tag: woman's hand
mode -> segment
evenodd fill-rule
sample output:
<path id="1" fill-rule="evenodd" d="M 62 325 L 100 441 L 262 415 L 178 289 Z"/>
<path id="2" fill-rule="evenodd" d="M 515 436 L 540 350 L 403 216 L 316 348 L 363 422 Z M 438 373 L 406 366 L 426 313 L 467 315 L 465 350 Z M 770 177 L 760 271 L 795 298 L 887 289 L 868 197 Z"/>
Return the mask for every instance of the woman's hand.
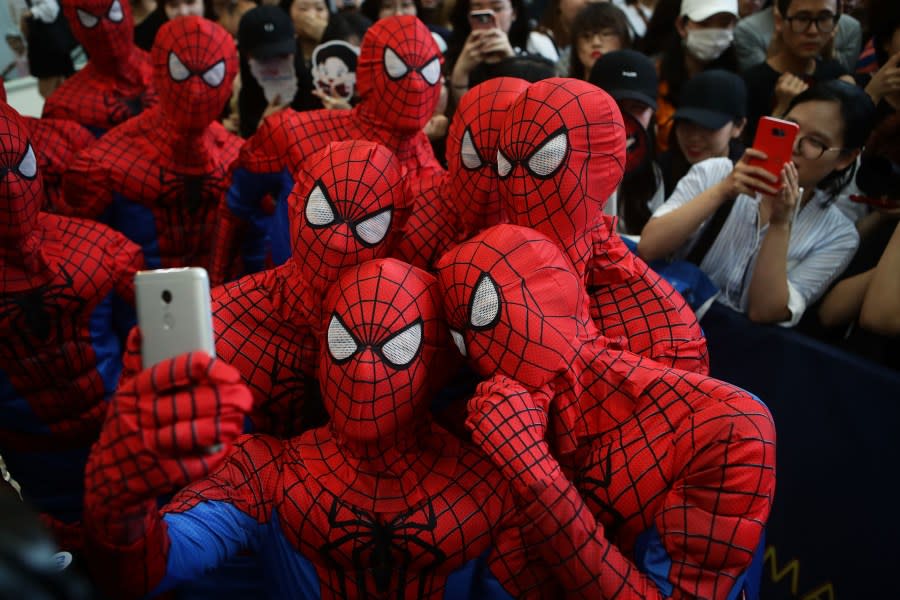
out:
<path id="1" fill-rule="evenodd" d="M 483 58 L 483 62 L 490 63 L 495 63 L 505 58 L 511 57 L 515 54 L 508 37 L 507 34 L 498 28 L 492 28 L 494 29 L 484 30 L 481 40 L 481 51 Z"/>
<path id="2" fill-rule="evenodd" d="M 772 212 L 770 216 L 770 224 L 775 225 L 786 225 L 792 222 L 801 195 L 798 180 L 798 174 L 796 166 L 792 162 L 784 165 L 781 174 L 782 188 L 779 193 L 775 196 L 772 205 Z"/>
<path id="3" fill-rule="evenodd" d="M 886 63 L 874 74 L 865 89 L 866 92 L 877 105 L 884 97 L 896 95 L 900 90 L 900 60 L 900 53 L 896 53 L 890 57 Z"/>
<path id="4" fill-rule="evenodd" d="M 767 156 L 765 153 L 753 148 L 748 148 L 742 157 L 735 165 L 731 173 L 719 185 L 723 186 L 729 198 L 734 198 L 741 194 L 753 196 L 758 192 L 774 196 L 780 192 L 773 186 L 778 184 L 778 178 L 761 167 L 750 165 L 750 160 L 754 158 L 766 161 Z"/>

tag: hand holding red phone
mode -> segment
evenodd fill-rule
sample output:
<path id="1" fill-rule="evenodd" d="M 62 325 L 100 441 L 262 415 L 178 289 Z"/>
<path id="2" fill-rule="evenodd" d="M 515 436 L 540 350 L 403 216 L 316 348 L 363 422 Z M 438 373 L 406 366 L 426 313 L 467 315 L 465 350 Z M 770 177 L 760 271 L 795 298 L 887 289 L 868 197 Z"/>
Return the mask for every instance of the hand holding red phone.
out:
<path id="1" fill-rule="evenodd" d="M 722 183 L 726 188 L 728 196 L 733 198 L 741 194 L 753 196 L 758 192 L 768 195 L 776 195 L 779 191 L 778 186 L 780 178 L 762 167 L 752 165 L 753 160 L 766 161 L 768 157 L 764 152 L 749 147 L 742 157 L 734 166 L 733 170 Z"/>

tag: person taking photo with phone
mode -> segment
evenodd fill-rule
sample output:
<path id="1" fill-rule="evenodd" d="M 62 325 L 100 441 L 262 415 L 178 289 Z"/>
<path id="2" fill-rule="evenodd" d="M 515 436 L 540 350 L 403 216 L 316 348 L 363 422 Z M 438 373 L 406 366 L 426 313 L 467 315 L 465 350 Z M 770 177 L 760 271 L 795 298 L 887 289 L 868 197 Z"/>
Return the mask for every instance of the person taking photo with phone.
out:
<path id="1" fill-rule="evenodd" d="M 543 43 L 533 32 L 529 32 L 525 14 L 522 9 L 521 0 L 462 0 L 455 6 L 453 19 L 456 44 L 449 50 L 451 67 L 450 89 L 454 106 L 470 87 L 472 81 L 481 81 L 490 78 L 479 72 L 506 59 L 523 54 L 535 54 L 555 62 L 559 57 L 552 43 Z"/>
<path id="2" fill-rule="evenodd" d="M 723 157 L 696 163 L 644 228 L 638 248 L 639 254 L 647 261 L 665 257 L 686 258 L 690 256 L 721 290 L 718 301 L 748 316 L 752 321 L 792 327 L 800 320 L 807 306 L 820 297 L 831 282 L 844 271 L 858 245 L 859 235 L 851 222 L 833 204 L 839 192 L 853 176 L 858 155 L 873 126 L 875 107 L 863 90 L 841 81 L 828 81 L 813 86 L 793 99 L 785 119 L 799 125 L 791 162 L 784 165 L 779 177 L 750 163 L 752 159 L 765 160 L 767 155 L 751 147 L 735 165 Z"/>

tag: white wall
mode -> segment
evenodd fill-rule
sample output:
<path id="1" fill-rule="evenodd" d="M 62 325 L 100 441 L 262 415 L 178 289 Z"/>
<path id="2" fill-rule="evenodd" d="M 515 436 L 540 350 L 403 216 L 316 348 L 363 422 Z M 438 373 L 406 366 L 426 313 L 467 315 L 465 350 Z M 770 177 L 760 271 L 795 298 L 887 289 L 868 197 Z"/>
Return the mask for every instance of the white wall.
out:
<path id="1" fill-rule="evenodd" d="M 40 117 L 44 102 L 44 100 L 38 92 L 36 79 L 31 76 L 4 82 L 7 94 L 7 102 L 22 115 Z"/>

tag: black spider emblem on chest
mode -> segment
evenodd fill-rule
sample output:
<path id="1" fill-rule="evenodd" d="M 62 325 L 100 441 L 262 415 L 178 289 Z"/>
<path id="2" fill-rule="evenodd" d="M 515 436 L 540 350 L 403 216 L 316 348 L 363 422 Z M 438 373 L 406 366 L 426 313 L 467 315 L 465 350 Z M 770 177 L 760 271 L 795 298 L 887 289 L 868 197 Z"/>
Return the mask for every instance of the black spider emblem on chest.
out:
<path id="1" fill-rule="evenodd" d="M 335 557 L 339 554 L 349 558 L 354 566 L 359 597 L 371 597 L 366 588 L 365 572 L 373 574 L 378 594 L 384 595 L 390 588 L 392 576 L 396 573 L 398 578 L 397 593 L 398 600 L 404 597 L 404 589 L 410 567 L 414 563 L 423 564 L 423 557 L 431 559 L 422 571 L 432 571 L 446 561 L 447 556 L 442 549 L 426 541 L 437 528 L 438 519 L 430 498 L 424 504 L 398 515 L 389 521 L 382 521 L 377 516 L 342 502 L 334 497 L 328 516 L 329 524 L 332 528 L 332 541 L 322 546 L 319 550 L 339 571 L 342 567 Z M 418 598 L 425 595 L 425 577 L 420 577 Z M 341 578 L 343 587 L 345 579 Z"/>
<path id="2" fill-rule="evenodd" d="M 15 336 L 7 339 L 7 345 L 16 340 L 24 347 L 25 352 L 30 354 L 36 351 L 37 344 L 45 343 L 53 337 L 58 340 L 64 339 L 64 318 L 68 317 L 70 322 L 75 323 L 84 310 L 87 303 L 85 299 L 75 293 L 74 279 L 64 268 L 60 268 L 61 281 L 45 284 L 30 290 L 0 298 L 0 321 L 9 319 L 8 330 Z"/>
<path id="3" fill-rule="evenodd" d="M 160 169 L 159 174 L 159 203 L 168 208 L 185 208 L 190 215 L 195 215 L 203 208 L 208 210 L 216 207 L 224 186 L 224 178 L 216 174 L 196 175 L 183 175 Z"/>

